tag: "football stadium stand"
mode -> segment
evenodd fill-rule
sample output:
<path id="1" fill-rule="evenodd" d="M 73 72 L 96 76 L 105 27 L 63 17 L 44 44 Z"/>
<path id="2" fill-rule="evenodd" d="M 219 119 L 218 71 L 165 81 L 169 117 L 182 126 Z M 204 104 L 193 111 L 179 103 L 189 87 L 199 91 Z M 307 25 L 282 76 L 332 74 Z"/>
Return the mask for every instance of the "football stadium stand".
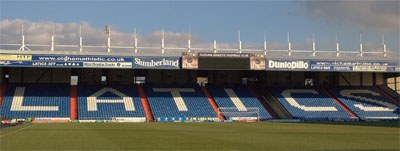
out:
<path id="1" fill-rule="evenodd" d="M 132 85 L 81 85 L 77 86 L 77 115 L 79 120 L 120 120 L 141 122 L 154 119 L 158 121 L 166 121 L 197 120 L 239 119 L 252 116 L 257 116 L 262 120 L 272 119 L 271 114 L 260 101 L 266 100 L 258 100 L 249 87 L 243 85 L 217 86 L 210 84 L 203 88 L 196 84 L 180 85 L 148 85 Z M 294 119 L 311 120 L 354 120 L 358 118 L 365 120 L 388 120 L 399 119 L 400 112 L 398 100 L 391 98 L 386 88 L 378 87 L 356 87 L 338 87 L 325 90 L 321 88 L 294 88 L 282 87 L 266 88 L 271 91 L 272 97 L 288 111 Z M 67 119 L 72 117 L 72 90 L 70 85 L 66 84 L 7 84 L 1 106 L 1 116 L 9 118 Z M 230 109 L 233 114 L 217 114 L 224 108 Z M 250 111 L 250 109 L 257 109 L 257 115 Z M 139 90 L 144 90 L 141 95 Z"/>
<path id="2" fill-rule="evenodd" d="M 383 119 L 387 120 L 392 119 L 399 119 L 399 104 L 390 99 L 383 94 L 379 93 L 374 87 L 339 87 L 331 89 L 333 95 L 334 95 L 342 102 L 362 119 L 365 120 L 376 120 Z"/>
<path id="3" fill-rule="evenodd" d="M 106 86 L 93 85 L 91 86 L 78 86 L 78 116 L 80 120 L 111 120 L 116 119 L 137 120 L 141 121 L 145 120 L 145 114 L 139 95 L 138 91 L 135 86 L 122 86 L 124 85 Z"/>
<path id="4" fill-rule="evenodd" d="M 260 103 L 264 105 L 264 106 L 270 114 L 274 119 L 293 119 L 293 116 L 287 110 L 271 93 L 264 85 L 260 84 L 259 85 L 255 85 L 251 86 L 250 87 L 254 93 L 260 101 Z"/>
<path id="5" fill-rule="evenodd" d="M 6 91 L 5 92 L 6 88 L 6 84 L 0 84 L 0 110 L 1 112 L 1 108 L 4 96 Z"/>
<path id="6" fill-rule="evenodd" d="M 273 94 L 286 109 L 292 114 L 295 119 L 316 119 L 339 120 L 349 120 L 353 117 L 349 114 L 338 104 L 331 98 L 327 96 L 321 91 L 317 89 L 311 88 L 301 88 L 297 89 L 287 88 L 278 88 L 274 87 L 276 88 L 271 89 Z"/>
<path id="7" fill-rule="evenodd" d="M 264 107 L 251 92 L 249 88 L 245 86 L 241 85 L 237 85 L 230 87 L 221 87 L 212 85 L 208 85 L 206 86 L 209 91 L 217 104 L 220 108 L 235 108 L 235 112 L 238 114 L 234 115 L 230 114 L 231 115 L 224 114 L 224 116 L 228 119 L 229 119 L 248 116 L 248 114 L 241 114 L 241 112 L 247 112 L 249 107 L 250 108 L 258 108 L 259 112 L 259 117 L 261 120 L 272 119 L 272 117 Z"/>
<path id="8" fill-rule="evenodd" d="M 153 113 L 154 117 L 157 121 L 172 121 L 185 119 L 192 118 L 203 119 L 205 120 L 218 119 L 217 115 L 210 104 L 207 98 L 203 93 L 199 85 L 193 84 L 194 85 L 176 86 L 166 86 L 168 85 L 161 86 L 149 85 L 145 85 L 145 90 L 147 97 L 149 103 Z"/>
<path id="9" fill-rule="evenodd" d="M 383 91 L 385 91 L 383 92 L 389 95 L 389 97 L 390 97 L 396 101 L 399 102 L 400 100 L 400 94 L 396 92 L 387 86 L 383 85 L 379 85 L 381 86 L 377 86 L 377 88 Z"/>
<path id="10" fill-rule="evenodd" d="M 2 103 L 0 115 L 9 118 L 54 118 L 69 118 L 70 114 L 69 106 L 70 96 L 69 85 L 65 84 L 8 84 L 6 92 Z"/>
<path id="11" fill-rule="evenodd" d="M 361 42 L 359 50 L 342 50 L 337 41 L 335 49 L 327 48 L 315 49 L 313 42 L 313 49 L 305 50 L 292 49 L 290 42 L 289 49 L 267 49 L 267 41 L 264 40 L 264 47 L 256 48 L 243 48 L 240 40 L 238 47 L 222 48 L 214 41 L 213 47 L 193 48 L 189 37 L 187 44 L 166 44 L 163 35 L 159 45 L 139 45 L 135 35 L 134 45 L 112 45 L 110 33 L 106 43 L 91 45 L 84 44 L 82 36 L 76 37 L 79 44 L 57 45 L 53 34 L 50 44 L 30 43 L 26 45 L 22 27 L 20 43 L 0 43 L 0 118 L 33 118 L 33 120 L 42 121 L 101 122 L 188 121 L 228 121 L 253 122 L 254 120 L 283 121 L 314 121 L 399 120 L 400 64 L 398 51 L 386 51 L 386 44 L 382 43 L 382 51 L 365 51 Z M 11 39 L 5 41 L 16 41 Z"/>

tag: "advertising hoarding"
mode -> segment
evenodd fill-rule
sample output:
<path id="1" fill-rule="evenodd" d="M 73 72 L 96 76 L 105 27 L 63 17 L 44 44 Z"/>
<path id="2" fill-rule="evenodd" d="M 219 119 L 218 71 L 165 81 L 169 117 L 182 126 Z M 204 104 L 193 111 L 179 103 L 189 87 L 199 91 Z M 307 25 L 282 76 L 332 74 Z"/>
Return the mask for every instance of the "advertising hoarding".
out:
<path id="1" fill-rule="evenodd" d="M 400 62 L 393 62 L 373 61 L 329 61 L 311 60 L 310 63 L 311 65 L 310 70 L 313 71 L 344 71 L 365 72 L 394 72 L 399 71 L 400 65 L 399 66 Z"/>
<path id="2" fill-rule="evenodd" d="M 133 68 L 136 69 L 180 69 L 180 57 L 133 57 Z"/>
<path id="3" fill-rule="evenodd" d="M 296 71 L 308 71 L 310 68 L 310 61 L 306 60 L 279 60 L 273 59 L 275 60 L 267 60 L 267 70 L 279 70 Z"/>
<path id="4" fill-rule="evenodd" d="M 198 55 L 195 53 L 191 53 L 183 52 L 182 55 L 182 69 L 198 69 Z"/>
<path id="5" fill-rule="evenodd" d="M 132 68 L 132 57 L 119 57 L 97 56 L 87 56 L 65 55 L 24 55 L 4 54 L 0 54 L 0 66 L 5 66 L 28 67 L 56 67 L 79 68 Z"/>
<path id="6" fill-rule="evenodd" d="M 0 56 L 0 60 L 5 61 L 27 61 L 32 60 L 32 55 L 25 55 L 9 54 L 1 54 Z"/>
<path id="7" fill-rule="evenodd" d="M 251 54 L 250 59 L 250 69 L 253 70 L 265 70 L 266 68 L 266 63 L 265 65 L 266 60 L 265 59 L 265 55 L 263 54 Z"/>
<path id="8" fill-rule="evenodd" d="M 198 53 L 198 69 L 205 70 L 249 70 L 250 68 L 250 54 L 248 53 Z"/>

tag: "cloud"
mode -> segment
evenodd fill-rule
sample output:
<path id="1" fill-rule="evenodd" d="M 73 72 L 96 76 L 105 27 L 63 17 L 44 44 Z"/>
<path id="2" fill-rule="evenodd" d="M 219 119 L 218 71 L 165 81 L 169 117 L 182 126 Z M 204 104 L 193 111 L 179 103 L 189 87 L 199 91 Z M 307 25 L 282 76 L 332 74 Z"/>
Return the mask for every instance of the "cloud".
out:
<path id="1" fill-rule="evenodd" d="M 21 28 L 23 24 L 25 39 L 27 44 L 37 44 L 48 45 L 45 47 L 29 47 L 34 50 L 49 50 L 53 27 L 54 24 L 55 40 L 56 47 L 55 51 L 79 51 L 78 47 L 79 41 L 79 28 L 82 27 L 83 46 L 103 46 L 103 48 L 84 48 L 84 52 L 96 51 L 105 52 L 105 47 L 107 40 L 107 34 L 105 34 L 104 28 L 98 28 L 91 25 L 87 22 L 61 23 L 46 21 L 39 21 L 35 22 L 23 19 L 5 19 L 0 21 L 0 44 L 20 44 Z M 154 49 L 138 49 L 139 53 L 161 53 L 161 48 L 162 30 L 149 33 L 138 33 L 138 47 L 157 47 Z M 190 33 L 184 32 L 179 32 L 165 31 L 165 47 L 174 48 L 187 48 L 187 41 L 190 36 Z M 112 35 L 111 46 L 134 46 L 134 32 L 122 32 L 116 27 L 111 27 Z M 212 52 L 213 46 L 213 42 L 203 42 L 201 38 L 195 34 L 191 34 L 191 48 L 200 48 L 198 49 L 192 50 L 196 52 Z M 311 39 L 309 38 L 302 41 L 296 41 L 292 42 L 292 49 L 303 50 L 310 50 L 312 46 Z M 273 40 L 267 42 L 267 50 L 285 50 L 288 48 L 287 43 Z M 262 51 L 263 47 L 263 43 L 242 41 L 242 48 L 244 49 L 257 50 Z M 217 42 L 217 49 L 238 49 L 238 43 L 223 43 Z M 134 49 L 113 49 L 114 52 L 128 53 L 132 53 Z M 0 49 L 11 50 L 19 49 L 19 46 L 0 46 Z M 165 53 L 178 54 L 187 50 L 175 50 L 167 49 Z M 268 54 L 278 54 L 281 56 L 286 56 L 287 52 L 271 52 Z M 76 45 L 76 47 L 70 48 L 62 47 L 57 47 L 57 45 Z M 366 47 L 373 47 L 374 52 L 377 44 L 367 44 Z M 317 48 L 324 48 L 317 43 Z M 231 51 L 222 51 L 225 52 L 237 52 L 237 50 Z"/>
<path id="2" fill-rule="evenodd" d="M 53 27 L 54 25 L 56 51 L 78 51 L 79 37 L 79 28 L 82 27 L 83 46 L 105 46 L 107 42 L 107 34 L 105 34 L 104 28 L 97 28 L 91 25 L 87 22 L 63 23 L 59 23 L 47 21 L 39 21 L 35 22 L 23 19 L 5 19 L 0 21 L 0 43 L 5 44 L 21 44 L 21 27 L 24 26 L 25 44 L 34 44 L 49 45 L 45 47 L 31 47 L 32 49 L 39 50 L 49 50 Z M 215 43 L 211 42 L 204 42 L 198 35 L 185 32 L 180 32 L 164 31 L 165 43 L 165 47 L 170 48 L 188 48 L 188 39 L 191 38 L 191 48 L 201 48 L 193 51 L 207 51 L 211 52 Z M 138 49 L 139 52 L 146 53 L 159 53 L 161 49 L 162 30 L 143 34 L 139 32 L 137 33 L 138 45 L 140 47 L 158 47 L 154 49 Z M 134 46 L 134 32 L 124 32 L 115 27 L 111 27 L 111 46 Z M 238 44 L 217 42 L 217 49 L 238 49 Z M 254 49 L 262 49 L 264 45 L 257 43 L 251 42 L 243 45 Z M 84 51 L 105 51 L 105 48 L 84 48 Z M 72 48 L 67 48 L 63 47 L 57 50 L 57 45 L 75 45 L 78 47 Z M 167 49 L 166 52 L 180 54 L 181 52 L 187 50 L 175 50 Z M 115 51 L 122 52 L 134 51 L 131 49 L 115 49 Z M 14 46 L 10 47 L 0 46 L 0 48 L 16 49 L 20 46 Z M 278 43 L 270 44 L 276 48 L 279 44 Z M 235 51 L 225 51 L 228 52 L 237 52 Z"/>
<path id="3" fill-rule="evenodd" d="M 386 33 L 395 32 L 399 33 L 400 23 L 400 1 L 396 0 L 369 1 L 353 0 L 348 1 L 342 0 L 337 0 L 333 1 L 304 1 L 302 11 L 304 11 L 306 16 L 317 19 L 322 19 L 329 23 L 333 23 L 341 25 L 351 25 L 358 29 L 365 31 L 382 32 Z"/>
<path id="4" fill-rule="evenodd" d="M 23 19 L 5 19 L 0 21 L 0 43 L 5 44 L 21 44 L 21 27 L 24 26 L 25 44 L 34 44 L 49 45 L 48 47 L 32 48 L 35 49 L 50 49 L 50 45 L 53 27 L 54 26 L 56 50 L 57 50 L 57 45 L 79 45 L 79 28 L 82 27 L 83 46 L 105 46 L 107 41 L 107 36 L 103 28 L 98 28 L 91 26 L 88 22 L 70 23 L 59 23 L 47 21 L 42 21 L 34 22 Z M 191 41 L 192 47 L 203 48 L 212 48 L 213 44 L 212 42 L 205 43 L 201 43 L 201 39 L 197 35 L 183 32 L 178 32 L 164 31 L 165 41 L 165 47 L 176 48 L 188 48 L 187 41 L 191 36 Z M 138 43 L 138 47 L 159 47 L 159 49 L 150 50 L 152 49 L 142 50 L 148 52 L 160 52 L 161 48 L 162 31 L 155 31 L 155 32 L 144 34 L 137 33 Z M 123 32 L 114 27 L 111 27 L 111 46 L 134 46 L 134 32 Z M 236 46 L 226 43 L 218 43 L 218 48 L 233 48 Z M 105 51 L 105 48 L 87 48 L 88 51 Z M 62 48 L 62 50 L 78 50 L 78 48 Z M 118 51 L 134 51 L 127 49 L 115 50 Z M 6 47 L 12 49 L 18 49 L 16 45 L 12 47 Z M 5 45 L 0 47 L 4 49 Z M 183 51 L 185 50 L 180 50 L 179 53 Z"/>

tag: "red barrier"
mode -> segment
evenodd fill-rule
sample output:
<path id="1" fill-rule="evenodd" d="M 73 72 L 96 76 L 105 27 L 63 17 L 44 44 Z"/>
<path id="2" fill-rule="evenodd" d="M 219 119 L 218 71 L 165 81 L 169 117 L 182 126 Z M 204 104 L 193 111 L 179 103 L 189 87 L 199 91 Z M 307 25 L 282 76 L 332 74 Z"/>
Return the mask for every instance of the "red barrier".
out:
<path id="1" fill-rule="evenodd" d="M 154 120 L 151 110 L 150 106 L 148 102 L 147 97 L 145 93 L 144 89 L 142 85 L 138 85 L 137 87 L 138 89 L 141 101 L 142 104 L 145 112 L 148 123 L 149 121 L 153 121 Z"/>
<path id="2" fill-rule="evenodd" d="M 2 104 L 2 103 L 4 95 L 5 95 L 6 89 L 6 85 L 5 84 L 1 84 L 0 87 L 0 109 Z"/>
<path id="3" fill-rule="evenodd" d="M 274 119 L 278 119 L 279 117 L 268 104 L 259 97 L 255 91 L 256 88 L 253 86 L 249 87 L 249 88 L 253 96 L 255 96 L 257 99 L 267 111 Z"/>
<path id="4" fill-rule="evenodd" d="M 210 93 L 208 91 L 206 87 L 202 87 L 202 90 L 203 92 L 206 96 L 207 97 L 209 102 L 213 108 L 215 112 L 218 116 L 220 120 L 225 120 L 224 114 L 223 116 L 220 112 L 219 114 L 218 107 L 218 106 L 215 101 L 212 97 Z"/>
<path id="5" fill-rule="evenodd" d="M 394 104 L 399 105 L 400 105 L 400 101 L 398 100 L 397 100 L 388 94 L 387 95 L 386 91 L 382 90 L 379 86 L 375 86 L 376 89 L 387 98 L 389 98 Z"/>
<path id="6" fill-rule="evenodd" d="M 70 119 L 73 120 L 77 120 L 78 118 L 78 112 L 77 97 L 77 86 L 72 86 L 71 84 L 71 89 L 69 90 L 71 90 L 70 94 L 71 92 L 70 103 Z"/>
<path id="7" fill-rule="evenodd" d="M 334 96 L 326 89 L 323 87 L 320 88 L 325 92 L 326 96 L 327 95 L 331 98 L 332 98 L 334 102 L 335 102 L 343 109 L 349 114 L 353 117 L 356 117 L 360 119 L 357 115 L 346 106 L 338 99 Z"/>

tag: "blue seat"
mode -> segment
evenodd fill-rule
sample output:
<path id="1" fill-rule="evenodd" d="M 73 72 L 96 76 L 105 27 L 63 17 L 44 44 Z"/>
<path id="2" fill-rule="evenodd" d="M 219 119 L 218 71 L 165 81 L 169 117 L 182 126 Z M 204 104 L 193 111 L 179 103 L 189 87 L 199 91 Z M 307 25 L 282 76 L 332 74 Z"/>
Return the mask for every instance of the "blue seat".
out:
<path id="1" fill-rule="evenodd" d="M 66 84 L 8 84 L 7 87 L 6 93 L 4 97 L 0 112 L 2 116 L 9 118 L 69 118 L 70 114 L 70 86 Z M 18 104 L 17 102 L 21 101 L 22 99 L 22 104 Z M 15 101 L 13 106 L 13 100 Z"/>
<path id="2" fill-rule="evenodd" d="M 182 118 L 186 119 L 187 118 L 192 118 L 217 119 L 217 115 L 214 111 L 207 98 L 203 93 L 198 85 L 194 84 L 192 85 L 171 86 L 166 85 L 162 86 L 156 85 L 146 85 L 145 90 L 147 97 L 149 103 L 154 117 L 155 119 L 168 118 L 173 119 L 171 118 L 177 119 Z M 180 110 L 175 101 L 171 93 L 166 91 L 162 92 L 154 91 L 154 87 L 156 89 L 160 88 L 173 89 L 182 88 L 190 90 L 194 92 L 179 92 L 182 98 L 187 110 Z"/>
<path id="3" fill-rule="evenodd" d="M 218 107 L 223 108 L 234 108 L 232 109 L 228 109 L 233 112 L 237 112 L 237 114 L 227 114 L 223 115 L 228 119 L 232 117 L 246 117 L 251 116 L 253 117 L 254 115 L 245 114 L 246 111 L 239 111 L 231 99 L 225 91 L 224 88 L 232 89 L 233 91 L 242 103 L 243 104 L 245 108 L 258 108 L 259 115 L 262 120 L 268 119 L 272 119 L 272 117 L 268 112 L 258 100 L 251 92 L 247 87 L 242 85 L 238 85 L 231 87 L 228 86 L 224 87 L 219 87 L 212 85 L 207 85 L 207 88 L 211 94 L 218 106 Z M 250 111 L 252 110 L 246 110 L 249 111 L 253 112 L 256 110 Z M 241 113 L 239 112 L 243 112 L 243 114 Z"/>
<path id="4" fill-rule="evenodd" d="M 321 91 L 317 89 L 309 88 L 294 89 L 284 88 L 279 88 L 275 87 L 271 88 L 273 96 L 277 98 L 280 103 L 291 113 L 294 118 L 299 119 L 321 119 L 336 120 L 334 119 L 350 120 L 351 116 L 335 102 L 334 103 L 333 99 L 327 96 Z M 296 105 L 288 99 L 293 99 L 300 105 Z M 290 96 L 283 96 L 288 94 L 282 92 L 287 92 L 292 91 Z"/>
<path id="5" fill-rule="evenodd" d="M 375 90 L 374 87 L 339 87 L 332 89 L 333 94 L 341 101 L 351 110 L 357 114 L 361 118 L 365 120 L 388 119 L 399 119 L 399 106 L 397 105 L 385 96 L 378 91 Z"/>
<path id="6" fill-rule="evenodd" d="M 398 98 L 397 99 L 398 102 L 400 98 L 400 94 L 396 92 L 387 86 L 383 85 L 380 85 L 382 86 L 378 86 L 389 95 L 394 98 Z"/>
<path id="7" fill-rule="evenodd" d="M 145 117 L 144 111 L 137 88 L 134 86 L 109 86 L 111 87 L 103 86 L 99 86 L 78 86 L 78 118 L 81 120 L 111 120 L 118 117 L 122 118 Z M 98 100 L 107 100 L 112 102 L 107 103 L 103 102 L 98 102 L 96 105 L 98 110 L 88 110 L 88 97 L 91 96 Z M 125 105 L 122 101 L 124 96 L 125 97 L 129 98 L 131 103 L 133 103 L 134 110 L 126 109 Z M 113 103 L 112 101 L 118 101 Z"/>

